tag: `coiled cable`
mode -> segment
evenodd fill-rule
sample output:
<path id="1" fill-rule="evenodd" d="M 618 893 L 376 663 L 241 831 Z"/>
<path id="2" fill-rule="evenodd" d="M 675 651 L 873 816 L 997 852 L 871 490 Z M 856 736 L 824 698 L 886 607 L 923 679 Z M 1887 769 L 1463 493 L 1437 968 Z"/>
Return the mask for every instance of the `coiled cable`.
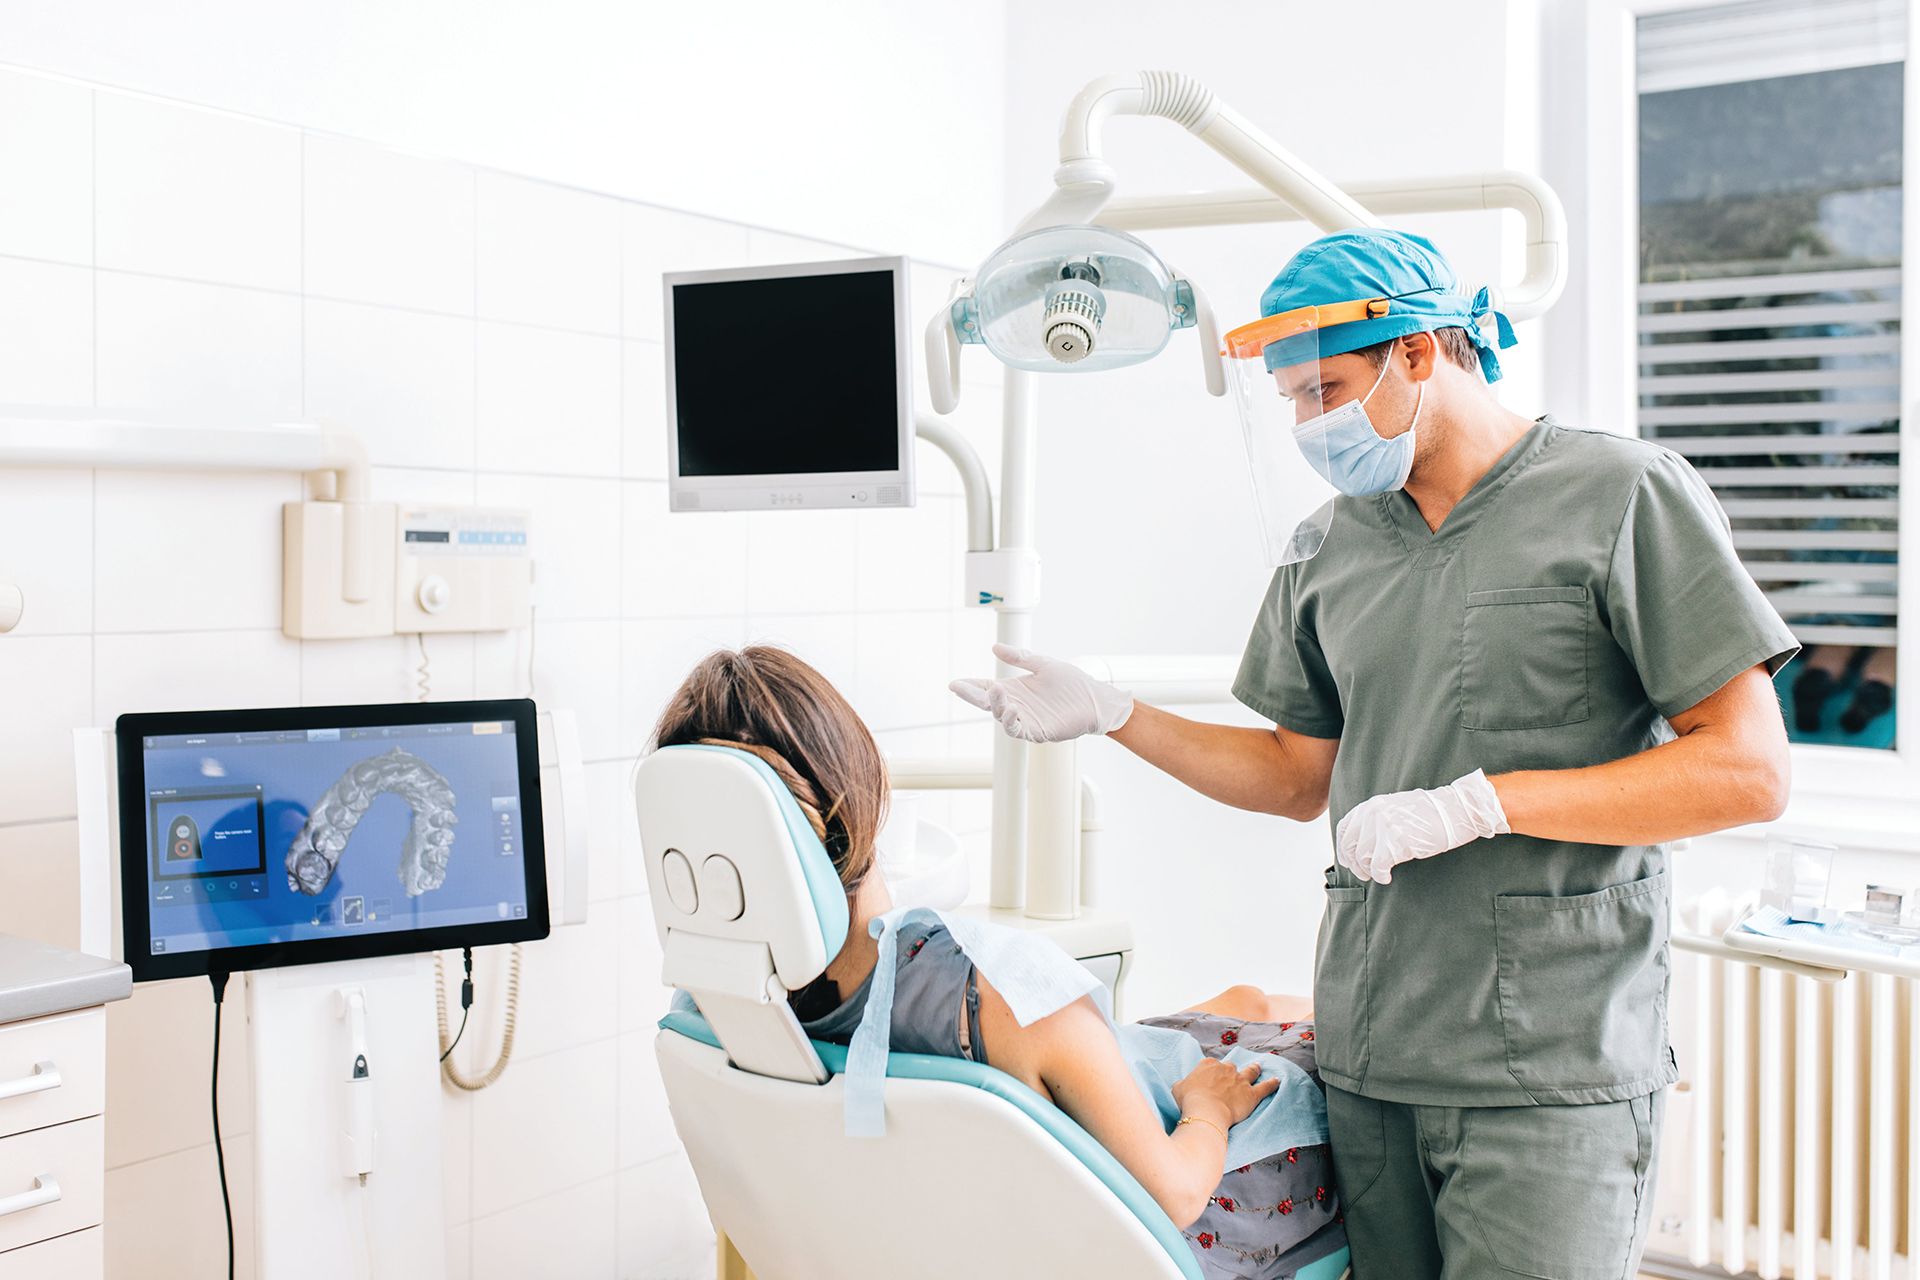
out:
<path id="1" fill-rule="evenodd" d="M 454 1042 L 450 1038 L 443 958 L 435 953 L 435 990 L 439 1048 L 442 1055 L 440 1067 L 444 1080 L 462 1091 L 477 1092 L 496 1082 L 508 1066 L 515 1041 L 518 1001 L 521 977 L 522 945 L 515 942 L 511 948 L 500 1052 L 492 1064 L 483 1074 L 476 1077 L 467 1076 L 449 1054 Z"/>

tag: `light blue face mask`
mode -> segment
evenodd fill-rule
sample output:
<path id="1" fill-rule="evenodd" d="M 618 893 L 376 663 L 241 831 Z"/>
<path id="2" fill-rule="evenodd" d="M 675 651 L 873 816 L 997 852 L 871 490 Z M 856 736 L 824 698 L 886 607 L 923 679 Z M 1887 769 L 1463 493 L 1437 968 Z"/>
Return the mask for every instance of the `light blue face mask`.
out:
<path id="1" fill-rule="evenodd" d="M 1294 438 L 1312 468 L 1344 495 L 1371 496 L 1403 488 L 1414 460 L 1417 422 L 1423 405 L 1425 382 L 1419 384 L 1413 419 L 1405 433 L 1390 439 L 1382 437 L 1373 425 L 1364 406 L 1385 379 L 1391 357 L 1366 395 L 1293 426 Z"/>

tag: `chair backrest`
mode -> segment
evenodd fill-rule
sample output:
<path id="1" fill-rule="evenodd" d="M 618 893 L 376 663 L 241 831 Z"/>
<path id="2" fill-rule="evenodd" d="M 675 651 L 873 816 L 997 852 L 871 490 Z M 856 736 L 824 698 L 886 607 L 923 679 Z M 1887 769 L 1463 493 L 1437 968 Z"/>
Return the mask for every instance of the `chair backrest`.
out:
<path id="1" fill-rule="evenodd" d="M 818 976 L 845 941 L 849 920 L 846 897 L 830 859 L 785 785 L 765 762 L 749 752 L 720 746 L 686 745 L 661 748 L 641 762 L 633 783 L 643 858 L 662 950 L 664 981 L 692 995 L 734 1064 L 748 1072 L 822 1084 L 829 1076 L 788 1005 L 787 996 Z"/>

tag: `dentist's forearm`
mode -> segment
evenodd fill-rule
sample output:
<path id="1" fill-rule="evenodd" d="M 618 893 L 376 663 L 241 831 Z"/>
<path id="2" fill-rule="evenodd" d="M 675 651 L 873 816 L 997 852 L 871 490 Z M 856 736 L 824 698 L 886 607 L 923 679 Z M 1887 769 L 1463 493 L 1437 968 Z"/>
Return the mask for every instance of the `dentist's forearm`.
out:
<path id="1" fill-rule="evenodd" d="M 1658 843 L 1776 819 L 1787 804 L 1791 767 L 1788 743 L 1773 685 L 1765 667 L 1755 665 L 1688 710 L 1669 717 L 1678 738 L 1627 758 L 1586 768 L 1505 773 L 1490 779 L 1513 832 L 1564 841 L 1616 845 Z"/>
<path id="2" fill-rule="evenodd" d="M 1125 725 L 1108 735 L 1142 758 L 1207 797 L 1241 809 L 1282 815 L 1304 821 L 1325 813 L 1332 753 L 1324 761 L 1305 759 L 1271 730 L 1195 722 L 1137 700 Z"/>
<path id="3" fill-rule="evenodd" d="M 1653 844 L 1777 818 L 1785 802 L 1785 778 L 1771 764 L 1721 734 L 1704 729 L 1638 754 L 1601 765 L 1568 770 L 1511 772 L 1490 777 L 1513 832 L 1554 840 L 1611 845 Z"/>

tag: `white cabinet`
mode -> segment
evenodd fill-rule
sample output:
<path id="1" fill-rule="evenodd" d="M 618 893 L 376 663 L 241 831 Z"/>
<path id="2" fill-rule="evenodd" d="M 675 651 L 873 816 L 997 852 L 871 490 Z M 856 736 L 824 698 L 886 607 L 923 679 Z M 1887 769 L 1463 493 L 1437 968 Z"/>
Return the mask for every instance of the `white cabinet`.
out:
<path id="1" fill-rule="evenodd" d="M 0 1025 L 0 1280 L 100 1280 L 103 1264 L 105 1011 L 98 1006 Z"/>

